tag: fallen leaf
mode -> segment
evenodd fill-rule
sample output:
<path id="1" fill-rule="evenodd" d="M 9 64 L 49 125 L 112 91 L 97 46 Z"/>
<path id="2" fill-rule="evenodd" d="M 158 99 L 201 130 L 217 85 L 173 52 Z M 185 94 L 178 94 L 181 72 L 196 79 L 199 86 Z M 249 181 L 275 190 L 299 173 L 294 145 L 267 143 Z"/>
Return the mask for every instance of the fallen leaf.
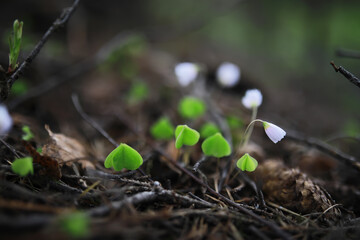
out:
<path id="1" fill-rule="evenodd" d="M 59 165 L 59 163 L 51 157 L 49 156 L 44 155 L 40 155 L 33 146 L 29 143 L 25 141 L 21 141 L 33 159 L 33 162 L 39 164 L 44 168 L 39 171 L 39 175 L 44 175 L 52 177 L 56 179 L 60 179 L 61 177 L 61 173 Z"/>
<path id="2" fill-rule="evenodd" d="M 45 125 L 45 129 L 47 130 L 50 137 L 49 143 L 43 146 L 42 151 L 43 155 L 49 156 L 55 159 L 63 161 L 59 163 L 64 163 L 69 166 L 71 166 L 72 162 L 76 160 L 76 161 L 80 163 L 83 168 L 95 169 L 93 163 L 87 160 L 86 161 L 86 156 L 89 156 L 83 145 L 77 140 L 73 138 L 66 136 L 62 134 L 56 134 L 51 131 L 48 125 Z"/>

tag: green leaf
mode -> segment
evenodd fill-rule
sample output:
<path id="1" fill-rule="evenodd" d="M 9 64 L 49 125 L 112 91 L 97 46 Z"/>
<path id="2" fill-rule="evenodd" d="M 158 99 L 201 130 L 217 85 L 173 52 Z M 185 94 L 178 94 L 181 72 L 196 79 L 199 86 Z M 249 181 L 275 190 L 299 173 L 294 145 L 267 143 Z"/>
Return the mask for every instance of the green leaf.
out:
<path id="1" fill-rule="evenodd" d="M 237 129 L 243 127 L 244 123 L 243 123 L 242 119 L 239 118 L 235 116 L 228 116 L 226 119 L 230 129 L 233 129 L 231 130 Z"/>
<path id="2" fill-rule="evenodd" d="M 128 99 L 129 103 L 137 103 L 141 102 L 147 98 L 149 90 L 148 89 L 147 85 L 143 82 L 134 82 L 130 90 L 128 95 Z"/>
<path id="3" fill-rule="evenodd" d="M 226 156 L 229 156 L 231 153 L 231 149 L 229 144 L 226 140 L 221 134 L 222 133 L 217 133 L 207 138 L 202 144 L 202 149 L 205 155 L 208 156 L 213 156 L 219 158 Z"/>
<path id="4" fill-rule="evenodd" d="M 33 174 L 34 173 L 33 166 L 33 161 L 32 157 L 26 157 L 24 158 L 17 159 L 12 163 L 11 167 L 13 172 L 23 177 L 28 175 L 29 173 Z"/>
<path id="5" fill-rule="evenodd" d="M 174 127 L 171 123 L 169 119 L 167 117 L 163 117 L 153 124 L 150 130 L 151 133 L 154 138 L 160 140 L 167 140 L 172 138 L 174 133 Z"/>
<path id="6" fill-rule="evenodd" d="M 119 171 L 125 168 L 129 170 L 133 170 L 137 169 L 142 165 L 143 161 L 142 157 L 141 156 L 137 151 L 126 144 L 122 143 L 115 149 L 109 154 L 104 163 L 104 166 L 107 168 L 113 167 L 116 171 Z"/>
<path id="7" fill-rule="evenodd" d="M 215 134 L 216 133 L 220 132 L 220 130 L 215 124 L 211 123 L 206 123 L 201 127 L 200 132 L 200 134 L 203 139 L 204 137 L 204 139 L 209 137 Z"/>
<path id="8" fill-rule="evenodd" d="M 205 103 L 201 100 L 197 98 L 193 97 L 184 97 L 180 102 L 178 108 L 178 110 L 180 114 L 183 118 L 189 119 L 193 119 L 197 118 L 201 116 L 205 113 L 206 109 Z"/>
<path id="9" fill-rule="evenodd" d="M 26 141 L 27 141 L 31 140 L 34 136 L 32 132 L 31 131 L 29 126 L 26 125 L 22 127 L 22 130 L 24 134 L 23 133 L 22 139 Z"/>
<path id="10" fill-rule="evenodd" d="M 15 70 L 17 66 L 17 62 L 20 51 L 21 42 L 22 38 L 22 32 L 23 22 L 19 22 L 18 20 L 15 20 L 13 24 L 13 31 L 10 37 L 9 38 L 9 47 L 10 51 L 9 56 L 9 71 L 11 72 Z"/>
<path id="11" fill-rule="evenodd" d="M 84 213 L 80 212 L 76 212 L 74 213 L 73 213 L 62 216 L 60 220 L 61 228 L 72 237 L 83 237 L 89 234 L 89 220 L 88 216 Z"/>
<path id="12" fill-rule="evenodd" d="M 19 96 L 25 94 L 28 90 L 28 86 L 27 82 L 23 79 L 19 79 L 13 84 L 12 89 L 12 94 L 16 95 L 14 96 Z"/>
<path id="13" fill-rule="evenodd" d="M 258 164 L 257 160 L 252 157 L 247 153 L 246 152 L 237 162 L 237 167 L 243 171 L 247 171 L 251 172 L 255 170 L 257 168 Z"/>
<path id="14" fill-rule="evenodd" d="M 178 125 L 175 131 L 175 137 L 176 139 L 175 146 L 178 150 L 179 149 L 184 145 L 186 145 L 190 146 L 194 145 L 199 141 L 200 135 L 196 130 L 190 128 L 186 125 Z"/>

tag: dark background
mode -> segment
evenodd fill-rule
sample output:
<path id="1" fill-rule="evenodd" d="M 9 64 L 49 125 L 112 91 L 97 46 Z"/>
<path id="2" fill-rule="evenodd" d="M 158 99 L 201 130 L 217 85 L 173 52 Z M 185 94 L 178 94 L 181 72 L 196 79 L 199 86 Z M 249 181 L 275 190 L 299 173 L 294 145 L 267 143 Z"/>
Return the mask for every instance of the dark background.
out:
<path id="1" fill-rule="evenodd" d="M 356 75 L 360 77 L 360 60 L 337 57 L 335 53 L 339 48 L 360 50 L 360 1 L 308 1 L 288 0 L 268 1 L 264 0 L 240 1 L 203 0 L 195 1 L 143 0 L 113 1 L 84 0 L 70 20 L 66 28 L 53 35 L 39 56 L 50 56 L 53 60 L 74 62 L 92 55 L 105 43 L 119 32 L 130 30 L 143 33 L 151 48 L 167 52 L 180 60 L 201 62 L 214 69 L 222 61 L 231 61 L 238 64 L 242 71 L 243 81 L 249 81 L 259 85 L 265 94 L 264 102 L 267 107 L 262 111 L 265 115 L 290 128 L 301 130 L 308 134 L 320 137 L 326 137 L 340 133 L 359 134 L 360 98 L 359 89 L 333 70 L 329 63 L 333 59 L 337 65 L 341 65 Z M 1 47 L 1 63 L 6 65 L 8 51 L 7 38 L 14 19 L 24 20 L 23 47 L 22 60 L 60 13 L 62 8 L 71 5 L 72 1 L 39 0 L 19 1 L 2 1 L 0 9 L 0 35 L 3 39 Z M 30 86 L 33 79 L 29 78 Z"/>

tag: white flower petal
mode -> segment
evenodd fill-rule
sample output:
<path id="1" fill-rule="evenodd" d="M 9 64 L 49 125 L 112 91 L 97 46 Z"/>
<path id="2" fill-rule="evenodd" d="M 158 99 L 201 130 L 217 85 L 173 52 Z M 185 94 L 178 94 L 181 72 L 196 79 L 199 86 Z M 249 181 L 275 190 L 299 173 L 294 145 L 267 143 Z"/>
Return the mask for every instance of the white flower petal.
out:
<path id="1" fill-rule="evenodd" d="M 175 66 L 175 74 L 181 86 L 187 86 L 197 78 L 199 71 L 198 67 L 196 64 L 188 62 L 182 62 L 184 63 L 180 63 Z"/>
<path id="2" fill-rule="evenodd" d="M 250 89 L 252 90 L 247 90 L 244 97 L 242 99 L 242 103 L 246 108 L 251 109 L 255 107 L 257 108 L 258 107 L 262 104 L 262 96 L 261 92 L 257 89 Z"/>
<path id="3" fill-rule="evenodd" d="M 231 87 L 235 85 L 240 79 L 240 70 L 238 66 L 232 63 L 226 62 L 225 62 L 221 64 L 217 70 L 217 79 L 220 84 L 225 87 Z"/>
<path id="4" fill-rule="evenodd" d="M 279 127 L 274 124 L 267 122 L 263 122 L 263 124 L 265 132 L 270 139 L 275 143 L 279 142 L 286 134 L 286 133 L 283 129 Z"/>
<path id="5" fill-rule="evenodd" d="M 12 126 L 13 121 L 5 105 L 0 105 L 0 135 L 4 135 L 8 133 L 10 130 Z"/>

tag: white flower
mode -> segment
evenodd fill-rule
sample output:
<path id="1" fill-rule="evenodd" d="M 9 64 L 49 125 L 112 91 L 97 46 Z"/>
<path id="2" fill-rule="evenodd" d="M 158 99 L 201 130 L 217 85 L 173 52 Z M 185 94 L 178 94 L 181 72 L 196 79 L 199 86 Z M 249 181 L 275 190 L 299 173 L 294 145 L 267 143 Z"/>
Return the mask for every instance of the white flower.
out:
<path id="1" fill-rule="evenodd" d="M 240 70 L 238 66 L 232 63 L 226 62 L 225 62 L 221 64 L 217 70 L 217 79 L 220 84 L 224 87 L 231 87 L 235 85 L 240 79 Z"/>
<path id="2" fill-rule="evenodd" d="M 10 130 L 12 126 L 12 122 L 13 122 L 11 117 L 6 107 L 6 106 L 1 104 L 0 107 L 0 135 L 4 135 L 8 133 Z"/>
<path id="3" fill-rule="evenodd" d="M 257 89 L 250 89 L 252 90 L 247 90 L 244 97 L 242 99 L 242 103 L 245 107 L 249 109 L 256 108 L 260 106 L 262 102 L 262 96 L 261 92 Z"/>
<path id="4" fill-rule="evenodd" d="M 199 71 L 199 69 L 197 65 L 193 63 L 187 62 L 182 62 L 184 63 L 180 63 L 175 66 L 175 75 L 176 75 L 181 86 L 187 86 L 197 78 Z"/>
<path id="5" fill-rule="evenodd" d="M 265 132 L 270 139 L 275 143 L 279 142 L 286 134 L 286 132 L 281 128 L 271 123 L 263 121 L 263 124 Z"/>

